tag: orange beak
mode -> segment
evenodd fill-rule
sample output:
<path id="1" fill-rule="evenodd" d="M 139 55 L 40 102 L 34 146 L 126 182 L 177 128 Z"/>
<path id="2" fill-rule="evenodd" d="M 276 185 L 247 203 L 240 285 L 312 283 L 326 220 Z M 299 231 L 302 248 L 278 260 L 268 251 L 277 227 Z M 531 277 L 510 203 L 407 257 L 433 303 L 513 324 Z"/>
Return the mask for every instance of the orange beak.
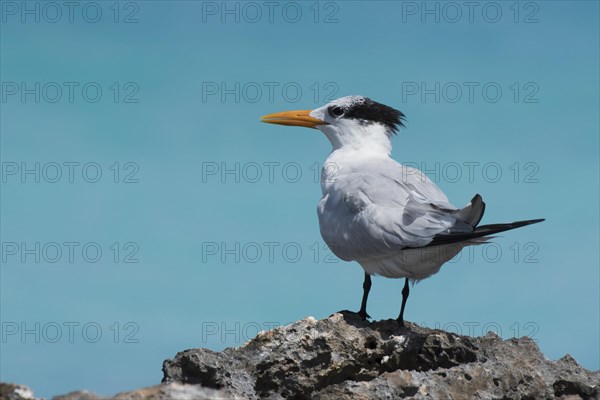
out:
<path id="1" fill-rule="evenodd" d="M 298 126 L 316 129 L 317 125 L 325 125 L 328 123 L 321 120 L 310 116 L 309 113 L 313 110 L 297 110 L 293 111 L 289 111 L 270 114 L 261 117 L 261 121 L 267 123 L 289 126 Z"/>

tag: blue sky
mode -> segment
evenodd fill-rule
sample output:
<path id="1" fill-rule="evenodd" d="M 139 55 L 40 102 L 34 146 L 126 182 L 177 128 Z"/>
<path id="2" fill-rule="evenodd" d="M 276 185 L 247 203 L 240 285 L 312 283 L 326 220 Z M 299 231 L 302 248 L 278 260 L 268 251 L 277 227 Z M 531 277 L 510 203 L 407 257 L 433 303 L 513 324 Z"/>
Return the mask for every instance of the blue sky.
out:
<path id="1" fill-rule="evenodd" d="M 501 235 L 493 244 L 472 249 L 412 290 L 405 315 L 409 321 L 478 336 L 494 329 L 506 337 L 531 335 L 551 360 L 571 353 L 586 369 L 600 369 L 599 186 L 599 8 L 597 2 L 481 2 L 472 8 L 435 2 L 276 2 L 272 11 L 260 3 L 132 1 L 128 3 L 96 2 L 69 10 L 61 2 L 29 3 L 3 2 L 1 33 L 1 220 L 2 264 L 0 270 L 2 341 L 0 380 L 27 384 L 44 397 L 84 388 L 106 395 L 160 382 L 162 361 L 189 347 L 208 347 L 217 350 L 244 342 L 261 330 L 308 316 L 323 318 L 340 309 L 359 309 L 363 273 L 358 264 L 338 261 L 324 248 L 315 211 L 321 190 L 315 176 L 331 148 L 319 131 L 260 124 L 259 116 L 276 111 L 313 108 L 343 95 L 361 94 L 404 111 L 408 126 L 393 139 L 395 159 L 424 169 L 458 206 L 479 192 L 488 204 L 483 224 L 544 217 L 547 222 Z M 375 278 L 368 311 L 376 319 L 397 317 L 403 281 Z"/>

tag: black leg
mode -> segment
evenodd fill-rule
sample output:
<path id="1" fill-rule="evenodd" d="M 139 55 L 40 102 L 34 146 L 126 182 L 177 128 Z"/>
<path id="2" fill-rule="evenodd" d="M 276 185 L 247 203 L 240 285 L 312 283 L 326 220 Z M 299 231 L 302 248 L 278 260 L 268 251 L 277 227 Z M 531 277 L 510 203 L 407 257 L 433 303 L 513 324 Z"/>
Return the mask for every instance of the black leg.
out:
<path id="1" fill-rule="evenodd" d="M 361 303 L 361 307 L 358 313 L 360 317 L 364 320 L 371 317 L 367 314 L 366 309 L 368 296 L 370 291 L 372 282 L 371 281 L 371 276 L 365 272 L 365 277 L 363 285 L 363 295 Z"/>
<path id="2" fill-rule="evenodd" d="M 404 320 L 403 316 L 405 307 L 409 294 L 410 291 L 409 286 L 409 282 L 408 278 L 405 278 L 405 283 L 404 287 L 402 291 L 402 301 L 401 310 L 399 316 L 397 320 L 400 326 L 404 326 Z"/>

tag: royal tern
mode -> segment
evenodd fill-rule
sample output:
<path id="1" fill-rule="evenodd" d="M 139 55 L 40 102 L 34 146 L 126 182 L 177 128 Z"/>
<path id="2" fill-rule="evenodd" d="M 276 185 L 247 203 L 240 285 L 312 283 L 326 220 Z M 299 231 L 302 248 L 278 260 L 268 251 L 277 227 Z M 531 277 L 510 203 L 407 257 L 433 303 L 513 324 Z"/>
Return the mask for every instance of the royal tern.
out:
<path id="1" fill-rule="evenodd" d="M 322 197 L 317 208 L 321 235 L 334 254 L 342 260 L 359 262 L 365 272 L 362 302 L 358 313 L 363 319 L 370 318 L 366 310 L 372 275 L 379 275 L 390 278 L 405 278 L 400 313 L 397 320 L 400 325 L 404 324 L 404 311 L 409 292 L 409 283 L 422 280 L 438 272 L 443 264 L 458 254 L 465 246 L 485 243 L 493 234 L 543 221 L 539 219 L 478 226 L 484 214 L 485 204 L 478 193 L 463 209 L 453 206 L 441 189 L 419 170 L 402 165 L 391 158 L 391 138 L 403 124 L 404 113 L 363 96 L 348 96 L 333 101 L 317 109 L 290 111 L 270 114 L 261 118 L 262 122 L 282 125 L 315 128 L 323 132 L 334 147 L 324 164 L 321 176 Z"/>

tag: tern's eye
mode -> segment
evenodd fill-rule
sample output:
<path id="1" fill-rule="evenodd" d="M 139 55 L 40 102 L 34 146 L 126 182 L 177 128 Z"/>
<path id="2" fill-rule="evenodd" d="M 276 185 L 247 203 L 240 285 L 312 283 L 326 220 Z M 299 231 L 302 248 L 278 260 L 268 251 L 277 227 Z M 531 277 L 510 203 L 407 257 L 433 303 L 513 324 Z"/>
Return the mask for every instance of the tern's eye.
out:
<path id="1" fill-rule="evenodd" d="M 337 106 L 329 108 L 329 114 L 333 117 L 339 117 L 343 115 L 344 114 L 344 110 L 340 107 Z"/>

